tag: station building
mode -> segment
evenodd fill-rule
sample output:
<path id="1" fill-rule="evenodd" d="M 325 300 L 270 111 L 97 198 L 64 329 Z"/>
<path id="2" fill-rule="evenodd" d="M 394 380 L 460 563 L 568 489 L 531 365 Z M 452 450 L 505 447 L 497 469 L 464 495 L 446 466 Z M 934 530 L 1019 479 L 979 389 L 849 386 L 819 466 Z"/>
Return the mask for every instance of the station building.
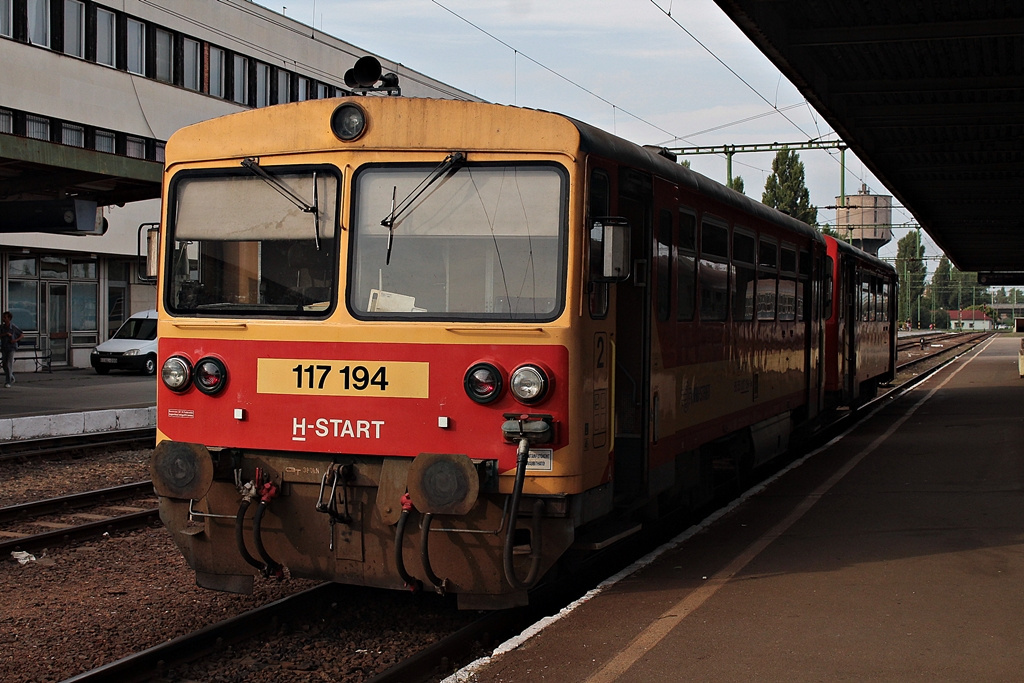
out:
<path id="1" fill-rule="evenodd" d="M 91 348 L 114 332 L 130 314 L 156 306 L 156 286 L 145 279 L 143 224 L 158 222 L 164 143 L 174 131 L 189 124 L 254 107 L 352 94 L 344 75 L 366 51 L 248 0 L 184 3 L 179 0 L 0 0 L 0 224 L 26 202 L 95 201 L 108 227 L 103 235 L 67 235 L 4 229 L 0 234 L 0 310 L 11 310 L 29 340 L 51 350 L 53 366 L 88 367 Z M 385 72 L 397 74 L 402 96 L 477 100 L 471 95 L 376 55 Z"/>

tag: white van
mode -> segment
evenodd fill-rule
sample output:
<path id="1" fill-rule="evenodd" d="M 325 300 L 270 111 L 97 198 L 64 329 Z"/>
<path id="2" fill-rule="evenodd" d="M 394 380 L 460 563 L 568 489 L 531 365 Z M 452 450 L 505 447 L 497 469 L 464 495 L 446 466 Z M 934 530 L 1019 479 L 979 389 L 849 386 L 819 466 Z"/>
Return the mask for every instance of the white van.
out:
<path id="1" fill-rule="evenodd" d="M 157 310 L 148 310 L 133 315 L 125 321 L 111 338 L 94 348 L 91 354 L 91 364 L 99 374 L 105 374 L 112 369 L 130 370 L 149 375 L 155 374 L 157 366 Z"/>

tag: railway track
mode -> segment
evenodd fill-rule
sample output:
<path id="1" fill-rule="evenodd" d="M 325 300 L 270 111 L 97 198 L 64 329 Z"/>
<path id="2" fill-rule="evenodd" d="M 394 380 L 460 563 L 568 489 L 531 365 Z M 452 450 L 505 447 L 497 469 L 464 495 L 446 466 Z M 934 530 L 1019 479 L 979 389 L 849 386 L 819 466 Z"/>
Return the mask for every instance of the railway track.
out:
<path id="1" fill-rule="evenodd" d="M 114 448 L 140 448 L 151 447 L 155 444 L 156 431 L 154 427 L 143 428 L 21 440 L 0 442 L 0 462 L 12 460 L 22 460 L 39 457 L 49 457 L 78 454 L 92 450 Z"/>
<path id="2" fill-rule="evenodd" d="M 969 340 L 980 335 L 984 336 L 986 333 L 968 332 L 950 332 L 946 333 L 931 333 L 918 335 L 911 338 L 905 337 L 897 341 L 897 352 L 908 351 L 921 348 L 923 342 L 926 348 L 936 343 L 945 345 L 955 341 L 964 340 Z"/>
<path id="3" fill-rule="evenodd" d="M 928 361 L 938 356 L 970 344 L 975 344 L 989 337 L 992 333 L 956 333 L 940 334 L 923 336 L 912 341 L 902 341 L 897 344 L 897 373 L 904 371 Z M 921 354 L 914 354 L 919 350 Z"/>
<path id="4" fill-rule="evenodd" d="M 152 482 L 144 481 L 114 487 L 0 508 L 0 524 L 7 526 L 15 524 L 21 527 L 33 524 L 45 524 L 53 528 L 45 532 L 31 533 L 16 531 L 0 531 L 0 555 L 6 555 L 13 551 L 29 552 L 98 536 L 110 531 L 135 528 L 149 524 L 158 519 L 158 512 L 154 499 L 150 507 L 115 508 L 120 514 L 111 515 L 79 512 L 88 509 L 110 509 L 116 503 L 152 496 Z M 39 517 L 55 516 L 83 518 L 87 520 L 81 523 L 54 523 L 40 522 Z"/>

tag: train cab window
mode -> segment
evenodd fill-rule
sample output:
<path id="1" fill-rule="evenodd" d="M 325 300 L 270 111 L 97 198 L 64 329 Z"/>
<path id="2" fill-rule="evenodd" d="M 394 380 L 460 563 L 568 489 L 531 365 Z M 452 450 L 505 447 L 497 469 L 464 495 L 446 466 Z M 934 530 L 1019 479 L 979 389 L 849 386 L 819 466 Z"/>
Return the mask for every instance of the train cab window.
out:
<path id="1" fill-rule="evenodd" d="M 778 320 L 783 321 L 792 321 L 796 320 L 797 300 L 796 287 L 797 283 L 796 272 L 796 252 L 795 247 L 783 244 L 780 250 L 780 272 L 778 284 L 777 307 Z"/>
<path id="2" fill-rule="evenodd" d="M 735 229 L 733 235 L 733 256 L 732 260 L 734 281 L 732 293 L 733 297 L 732 318 L 734 322 L 741 321 L 753 321 L 756 296 L 756 240 L 754 235 Z"/>
<path id="3" fill-rule="evenodd" d="M 671 211 L 661 210 L 659 216 L 658 236 L 655 246 L 656 251 L 655 258 L 657 271 L 656 276 L 657 287 L 656 292 L 657 318 L 661 321 L 667 321 L 670 315 L 671 305 L 671 264 L 673 221 L 673 215 Z"/>
<path id="4" fill-rule="evenodd" d="M 266 167 L 253 163 L 237 170 L 181 174 L 172 181 L 169 192 L 171 244 L 165 265 L 165 305 L 172 315 L 262 316 L 271 317 L 323 317 L 334 305 L 338 268 L 337 221 L 341 180 L 333 166 Z"/>
<path id="5" fill-rule="evenodd" d="M 728 295 L 729 291 L 729 235 L 727 226 L 706 217 L 702 219 L 699 269 L 698 276 L 700 304 L 700 316 L 702 321 L 725 321 L 728 315 L 729 307 Z"/>
<path id="6" fill-rule="evenodd" d="M 761 236 L 758 247 L 758 274 L 757 297 L 757 320 L 762 321 L 771 321 L 776 319 L 777 297 L 778 263 L 778 245 L 773 239 Z"/>
<path id="7" fill-rule="evenodd" d="M 681 210 L 679 214 L 679 234 L 677 246 L 677 287 L 676 296 L 678 321 L 690 321 L 694 320 L 696 293 L 696 215 L 689 211 Z"/>
<path id="8" fill-rule="evenodd" d="M 591 174 L 588 207 L 588 214 L 590 218 L 609 215 L 611 190 L 609 176 L 603 169 L 593 169 Z M 606 319 L 609 310 L 610 294 L 610 283 L 605 281 L 592 281 L 588 284 L 589 296 L 589 309 L 592 319 Z M 590 244 L 590 259 L 592 264 L 598 257 L 596 245 Z"/>
<path id="9" fill-rule="evenodd" d="M 359 318 L 417 319 L 432 320 L 553 321 L 564 307 L 568 178 L 561 166 L 539 163 L 475 164 L 462 159 L 445 168 L 437 163 L 366 166 L 353 178 L 353 218 L 350 230 L 349 279 L 347 294 L 348 309 Z M 443 176 L 445 182 L 431 182 Z"/>

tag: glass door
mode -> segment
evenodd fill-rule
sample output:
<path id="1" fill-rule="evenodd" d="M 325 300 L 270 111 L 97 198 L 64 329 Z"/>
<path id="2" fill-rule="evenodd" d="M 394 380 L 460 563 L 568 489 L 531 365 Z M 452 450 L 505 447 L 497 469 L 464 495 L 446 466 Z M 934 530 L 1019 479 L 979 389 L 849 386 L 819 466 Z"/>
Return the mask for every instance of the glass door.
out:
<path id="1" fill-rule="evenodd" d="M 69 361 L 68 306 L 68 284 L 51 282 L 47 287 L 46 315 L 47 329 L 51 354 L 51 361 L 53 365 L 67 365 Z"/>

